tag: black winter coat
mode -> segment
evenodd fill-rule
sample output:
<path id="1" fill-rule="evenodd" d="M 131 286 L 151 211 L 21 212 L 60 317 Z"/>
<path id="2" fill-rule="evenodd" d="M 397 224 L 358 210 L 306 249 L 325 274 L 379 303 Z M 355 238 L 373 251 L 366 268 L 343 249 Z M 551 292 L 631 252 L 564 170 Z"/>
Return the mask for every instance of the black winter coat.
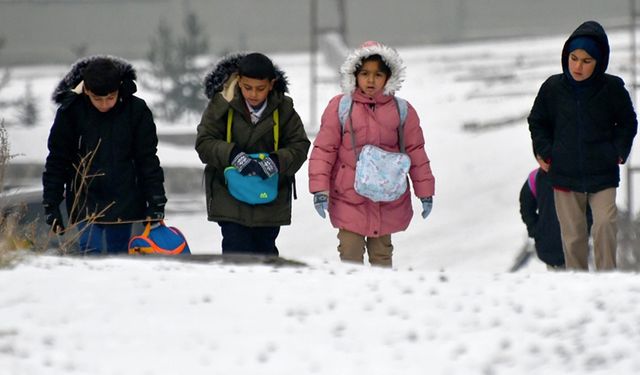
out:
<path id="1" fill-rule="evenodd" d="M 57 206 L 66 197 L 67 210 L 72 214 L 72 221 L 82 220 L 87 214 L 104 212 L 97 222 L 112 222 L 144 219 L 147 206 L 162 205 L 166 202 L 163 171 L 157 156 L 157 134 L 151 111 L 143 100 L 133 95 L 136 90 L 135 73 L 129 63 L 116 60 L 124 74 L 117 103 L 109 112 L 101 113 L 95 108 L 85 94 L 71 91 L 81 80 L 81 71 L 89 59 L 77 63 L 59 85 L 54 94 L 54 101 L 60 104 L 48 140 L 49 154 L 47 158 L 43 175 L 43 200 L 45 205 Z M 88 178 L 84 179 L 87 186 L 82 187 L 76 170 L 79 165 L 89 165 Z M 83 159 L 91 162 L 82 163 Z"/>
<path id="2" fill-rule="evenodd" d="M 637 120 L 629 94 L 625 88 L 621 78 L 604 73 L 607 67 L 609 58 L 609 49 L 608 40 L 603 28 L 597 22 L 589 21 L 578 27 L 566 42 L 562 54 L 562 64 L 564 73 L 549 77 L 541 86 L 528 119 L 535 155 L 550 162 L 550 177 L 553 186 L 580 192 L 593 193 L 619 185 L 619 163 L 625 161 L 629 155 L 633 139 L 637 131 Z M 571 40 L 580 36 L 588 36 L 596 40 L 602 56 L 588 81 L 576 83 L 569 78 L 568 67 L 568 46 Z"/>

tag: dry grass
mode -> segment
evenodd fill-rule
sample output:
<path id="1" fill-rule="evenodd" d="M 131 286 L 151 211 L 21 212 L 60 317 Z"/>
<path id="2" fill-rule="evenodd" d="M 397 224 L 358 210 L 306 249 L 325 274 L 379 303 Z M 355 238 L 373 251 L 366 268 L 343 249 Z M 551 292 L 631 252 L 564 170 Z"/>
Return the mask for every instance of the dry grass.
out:
<path id="1" fill-rule="evenodd" d="M 18 261 L 21 255 L 28 253 L 55 253 L 61 255 L 67 255 L 75 252 L 75 245 L 81 233 L 80 224 L 91 224 L 101 218 L 110 206 L 97 213 L 83 213 L 79 211 L 84 205 L 80 197 L 86 194 L 77 194 L 72 203 L 71 216 L 72 220 L 67 223 L 65 233 L 58 235 L 48 231 L 44 235 L 42 229 L 42 218 L 34 219 L 30 222 L 26 221 L 27 205 L 23 202 L 9 202 L 4 192 L 6 167 L 15 156 L 11 154 L 9 140 L 4 121 L 0 121 L 0 268 L 6 268 Z M 75 191 L 86 192 L 91 181 L 96 175 L 89 174 L 90 167 L 97 149 L 89 153 L 75 166 L 76 174 L 73 182 L 75 185 Z M 77 217 L 82 219 L 73 220 Z"/>
<path id="2" fill-rule="evenodd" d="M 6 207 L 6 203 L 3 195 L 0 196 L 0 269 L 13 264 L 17 257 L 17 252 L 15 251 L 19 246 L 20 241 L 15 235 L 19 226 L 20 213 L 14 210 L 8 211 Z M 9 162 L 14 156 L 10 152 L 10 148 L 7 131 L 4 124 L 4 120 L 0 120 L 0 194 L 4 191 L 6 168 Z"/>

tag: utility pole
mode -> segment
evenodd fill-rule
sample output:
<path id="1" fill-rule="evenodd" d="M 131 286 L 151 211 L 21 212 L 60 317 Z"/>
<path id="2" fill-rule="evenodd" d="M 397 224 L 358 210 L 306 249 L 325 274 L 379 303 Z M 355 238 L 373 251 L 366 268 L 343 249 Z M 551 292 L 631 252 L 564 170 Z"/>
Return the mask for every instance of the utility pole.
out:
<path id="1" fill-rule="evenodd" d="M 325 83 L 335 83 L 336 79 L 327 79 L 320 76 L 318 65 L 318 55 L 320 51 L 320 39 L 332 33 L 336 33 L 340 36 L 343 45 L 346 45 L 346 13 L 345 0 L 335 0 L 337 16 L 337 24 L 330 26 L 321 26 L 319 21 L 321 18 L 319 12 L 319 4 L 326 4 L 328 1 L 310 0 L 310 89 L 310 108 L 308 126 L 314 133 L 319 129 L 317 101 L 318 103 L 318 85 Z"/>
<path id="2" fill-rule="evenodd" d="M 637 41 L 636 28 L 638 20 L 637 0 L 630 0 L 630 13 L 631 17 L 630 28 L 630 46 L 631 50 L 630 57 L 631 91 L 631 98 L 637 113 L 637 89 L 638 85 L 637 78 Z M 627 211 L 628 219 L 630 220 L 634 217 L 633 194 L 633 177 L 634 173 L 640 171 L 640 168 L 631 166 L 631 152 L 626 161 L 627 198 Z"/>

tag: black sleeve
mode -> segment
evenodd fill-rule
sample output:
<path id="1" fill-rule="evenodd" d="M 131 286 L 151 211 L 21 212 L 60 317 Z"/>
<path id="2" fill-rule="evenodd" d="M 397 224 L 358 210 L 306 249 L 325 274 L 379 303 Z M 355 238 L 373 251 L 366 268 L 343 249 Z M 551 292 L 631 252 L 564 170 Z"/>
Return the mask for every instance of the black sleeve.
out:
<path id="1" fill-rule="evenodd" d="M 70 182 L 73 174 L 73 167 L 74 157 L 77 153 L 78 143 L 77 136 L 74 130 L 74 125 L 68 113 L 62 109 L 58 109 L 48 139 L 48 147 L 49 153 L 46 159 L 42 177 L 43 189 L 43 203 L 46 205 L 57 206 L 63 200 L 64 196 L 65 184 Z"/>
<path id="2" fill-rule="evenodd" d="M 528 120 L 529 128 L 531 135 L 534 155 L 537 157 L 539 155 L 545 160 L 551 159 L 551 154 L 553 142 L 553 130 L 548 107 L 547 109 L 546 98 L 549 85 L 547 80 L 541 87 L 536 97 L 532 108 L 527 120 Z"/>
<path id="3" fill-rule="evenodd" d="M 528 236 L 532 238 L 534 237 L 539 215 L 537 211 L 537 200 L 533 195 L 528 185 L 528 181 L 527 180 L 521 188 L 519 202 L 520 200 L 520 211 L 521 217 L 527 228 Z"/>
<path id="4" fill-rule="evenodd" d="M 614 142 L 619 156 L 623 162 L 627 159 L 631 149 L 632 143 L 637 131 L 637 119 L 629 93 L 624 87 L 624 83 L 620 78 L 615 86 L 617 92 L 613 96 L 615 122 L 614 133 Z"/>
<path id="5" fill-rule="evenodd" d="M 141 183 L 145 199 L 149 205 L 159 205 L 163 204 L 167 201 L 164 188 L 164 175 L 157 153 L 157 148 L 158 140 L 156 128 L 151 111 L 143 101 L 141 115 L 132 126 L 134 127 L 134 151 L 133 149 L 134 161 L 138 177 Z"/>

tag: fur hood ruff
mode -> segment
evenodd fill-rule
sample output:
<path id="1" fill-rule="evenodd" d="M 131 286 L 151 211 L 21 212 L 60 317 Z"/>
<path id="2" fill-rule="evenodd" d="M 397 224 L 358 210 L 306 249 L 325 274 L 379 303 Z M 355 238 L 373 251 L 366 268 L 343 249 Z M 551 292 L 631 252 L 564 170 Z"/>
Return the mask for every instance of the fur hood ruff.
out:
<path id="1" fill-rule="evenodd" d="M 386 95 L 392 95 L 400 89 L 405 77 L 405 67 L 403 62 L 396 50 L 380 43 L 372 41 L 367 41 L 349 54 L 340 69 L 341 79 L 340 85 L 344 94 L 352 94 L 356 88 L 356 78 L 354 74 L 360 65 L 363 58 L 376 54 L 380 55 L 391 71 L 391 75 L 386 84 L 383 93 Z"/>
<path id="2" fill-rule="evenodd" d="M 127 91 L 132 91 L 131 94 L 136 91 L 134 82 L 137 78 L 136 71 L 130 63 L 120 58 L 112 56 L 90 56 L 79 60 L 74 63 L 69 71 L 57 86 L 52 95 L 52 99 L 55 103 L 60 104 L 63 102 L 65 97 L 72 91 L 79 95 L 82 91 L 83 73 L 85 67 L 91 62 L 99 58 L 107 58 L 113 61 L 120 71 L 121 73 L 122 85 L 128 89 Z"/>
<path id="3" fill-rule="evenodd" d="M 222 92 L 226 100 L 230 102 L 233 97 L 238 76 L 237 72 L 239 63 L 242 58 L 248 54 L 243 52 L 228 55 L 219 60 L 214 67 L 206 76 L 204 82 L 204 89 L 206 97 L 210 100 L 217 92 Z M 277 67 L 274 63 L 276 74 L 276 80 L 274 86 L 274 90 L 284 93 L 288 92 L 288 81 L 284 72 Z"/>

